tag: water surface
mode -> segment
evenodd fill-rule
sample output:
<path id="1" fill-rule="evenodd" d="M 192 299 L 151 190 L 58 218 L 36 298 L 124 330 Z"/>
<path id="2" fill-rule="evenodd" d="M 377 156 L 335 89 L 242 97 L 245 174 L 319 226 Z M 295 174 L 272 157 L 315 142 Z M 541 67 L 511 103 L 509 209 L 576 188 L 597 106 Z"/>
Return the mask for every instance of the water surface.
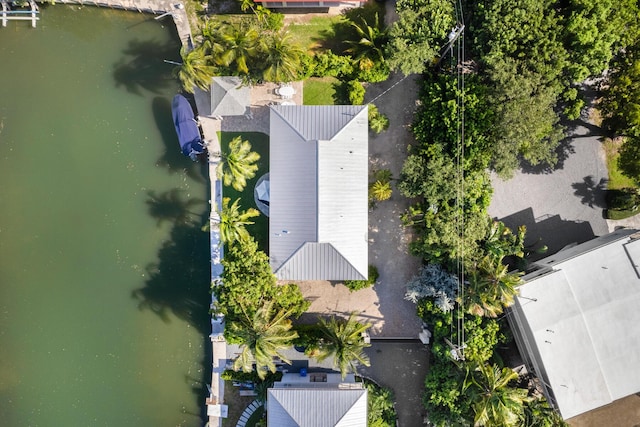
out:
<path id="1" fill-rule="evenodd" d="M 180 155 L 170 116 L 170 100 L 179 88 L 165 59 L 178 60 L 179 45 L 172 22 L 155 22 L 150 15 L 85 7 L 43 6 L 37 29 L 24 22 L 12 22 L 0 30 L 0 418 L 2 426 L 198 426 L 205 387 L 208 284 L 209 280 L 208 235 L 199 230 L 208 207 L 204 169 Z"/>

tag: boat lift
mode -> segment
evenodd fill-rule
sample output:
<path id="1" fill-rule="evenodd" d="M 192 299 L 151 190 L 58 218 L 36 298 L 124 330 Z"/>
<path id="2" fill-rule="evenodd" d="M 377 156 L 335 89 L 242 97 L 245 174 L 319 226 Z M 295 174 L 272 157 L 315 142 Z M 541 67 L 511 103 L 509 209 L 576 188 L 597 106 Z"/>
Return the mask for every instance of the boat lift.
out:
<path id="1" fill-rule="evenodd" d="M 1 13 L 0 18 L 2 22 L 2 27 L 6 27 L 9 20 L 15 20 L 32 21 L 32 27 L 35 28 L 36 27 L 36 23 L 39 19 L 39 9 L 35 1 L 31 0 L 29 4 L 31 8 L 30 10 L 11 10 L 10 6 L 6 0 L 0 0 L 1 6 Z"/>

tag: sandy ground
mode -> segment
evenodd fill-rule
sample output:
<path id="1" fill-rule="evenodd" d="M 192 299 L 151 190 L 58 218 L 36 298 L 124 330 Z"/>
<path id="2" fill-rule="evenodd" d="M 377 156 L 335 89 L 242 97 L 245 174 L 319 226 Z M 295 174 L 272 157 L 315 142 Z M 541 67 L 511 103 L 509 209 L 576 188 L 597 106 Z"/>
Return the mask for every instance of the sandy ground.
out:
<path id="1" fill-rule="evenodd" d="M 619 400 L 605 406 L 581 415 L 572 418 L 566 421 L 572 427 L 602 427 L 606 426 L 617 427 L 640 427 L 640 397 L 636 394 Z"/>

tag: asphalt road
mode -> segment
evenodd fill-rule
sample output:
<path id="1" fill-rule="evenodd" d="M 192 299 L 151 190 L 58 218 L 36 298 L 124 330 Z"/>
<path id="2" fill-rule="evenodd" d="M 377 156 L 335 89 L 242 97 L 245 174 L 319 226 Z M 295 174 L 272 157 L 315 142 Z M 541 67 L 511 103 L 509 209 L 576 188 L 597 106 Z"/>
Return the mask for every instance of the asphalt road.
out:
<path id="1" fill-rule="evenodd" d="M 607 223 L 603 216 L 605 205 L 605 190 L 608 176 L 599 128 L 588 123 L 581 123 L 564 143 L 559 164 L 552 170 L 525 168 L 517 172 L 513 178 L 505 181 L 493 174 L 492 183 L 494 191 L 489 213 L 493 217 L 501 220 L 508 226 L 514 229 L 521 225 L 527 225 L 527 245 L 544 244 L 549 248 L 544 256 L 551 255 L 570 243 L 580 243 L 608 233 Z"/>

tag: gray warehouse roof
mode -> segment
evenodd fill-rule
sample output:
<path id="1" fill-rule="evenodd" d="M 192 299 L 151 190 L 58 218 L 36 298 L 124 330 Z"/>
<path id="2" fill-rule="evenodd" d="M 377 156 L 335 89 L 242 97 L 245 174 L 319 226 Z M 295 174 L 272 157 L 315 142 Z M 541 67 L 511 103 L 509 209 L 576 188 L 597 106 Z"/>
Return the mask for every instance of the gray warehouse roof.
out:
<path id="1" fill-rule="evenodd" d="M 368 262 L 367 232 L 368 228 L 368 122 L 366 106 L 273 106 L 270 115 L 270 260 L 274 272 L 279 279 L 294 280 L 361 280 L 367 278 Z"/>
<path id="2" fill-rule="evenodd" d="M 633 238 L 634 230 L 619 230 L 613 233 L 560 252 L 535 263 L 539 270 L 524 277 L 525 283 L 519 287 L 519 294 L 509 316 L 518 345 L 524 358 L 549 389 L 549 394 L 565 419 L 578 415 L 640 391 L 640 279 L 640 240 Z"/>

